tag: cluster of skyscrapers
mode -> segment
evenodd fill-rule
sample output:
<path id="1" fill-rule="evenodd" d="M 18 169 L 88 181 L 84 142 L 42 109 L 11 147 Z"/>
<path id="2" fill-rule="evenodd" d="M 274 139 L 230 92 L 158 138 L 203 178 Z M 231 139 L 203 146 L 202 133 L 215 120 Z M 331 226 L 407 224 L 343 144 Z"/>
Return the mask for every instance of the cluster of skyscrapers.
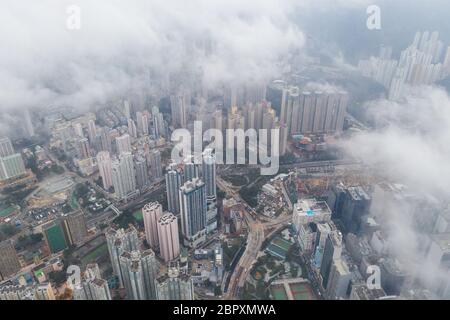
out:
<path id="1" fill-rule="evenodd" d="M 142 250 L 137 230 L 132 225 L 127 229 L 109 229 L 106 233 L 107 243 L 114 274 L 118 277 L 120 287 L 125 288 L 128 299 L 137 300 L 193 299 L 193 285 L 192 280 L 189 276 L 184 274 L 173 260 L 177 258 L 179 254 L 178 230 L 176 218 L 169 212 L 163 215 L 157 203 L 147 205 L 144 212 L 146 239 L 153 249 Z M 157 249 L 169 267 L 166 273 L 155 253 Z M 153 224 L 157 223 L 156 230 Z M 154 238 L 155 232 L 158 237 Z"/>
<path id="2" fill-rule="evenodd" d="M 450 74 L 450 47 L 448 47 L 444 55 L 444 45 L 439 39 L 439 33 L 436 31 L 430 33 L 426 31 L 422 33 L 417 31 L 412 44 L 409 47 L 402 51 L 398 60 L 392 58 L 392 47 L 384 47 L 381 48 L 379 57 L 372 57 L 368 60 L 361 60 L 358 67 L 364 76 L 369 77 L 382 84 L 388 91 L 388 96 L 390 100 L 397 101 L 403 97 L 407 86 L 428 85 L 444 78 Z"/>
<path id="3" fill-rule="evenodd" d="M 72 285 L 72 296 L 74 300 L 112 300 L 111 295 L 109 287 L 107 281 L 102 279 L 100 270 L 98 265 L 94 263 L 95 264 L 88 264 L 82 278 L 80 279 L 80 283 L 76 283 L 75 285 Z"/>
<path id="4" fill-rule="evenodd" d="M 303 91 L 301 93 L 299 87 L 291 87 L 283 89 L 283 93 L 281 107 L 280 121 L 286 125 L 290 134 L 306 134 L 335 133 L 343 130 L 344 120 L 348 103 L 348 94 L 342 91 L 336 92 L 331 92 L 313 91 L 315 92 Z"/>
<path id="5" fill-rule="evenodd" d="M 193 247 L 206 240 L 207 233 L 214 231 L 217 227 L 216 185 L 216 166 L 215 157 L 211 149 L 206 149 L 202 156 L 202 165 L 194 164 L 191 158 L 186 159 L 180 166 L 173 164 L 169 166 L 166 175 L 166 190 L 169 212 L 181 216 L 181 228 L 184 244 Z"/>
<path id="6" fill-rule="evenodd" d="M 98 172 L 105 190 L 114 193 L 118 200 L 127 200 L 148 189 L 152 183 L 159 181 L 162 177 L 161 155 L 156 146 L 156 142 L 167 136 L 165 123 L 162 115 L 157 107 L 153 107 L 151 113 L 147 111 L 136 111 L 134 120 L 130 114 L 130 105 L 128 101 L 124 101 L 122 110 L 104 111 L 105 115 L 101 112 L 102 122 L 111 121 L 112 128 L 108 126 L 100 127 L 96 125 L 96 116 L 92 113 L 71 121 L 60 120 L 53 124 L 52 130 L 53 136 L 52 145 L 61 147 L 68 156 L 72 156 L 74 164 L 82 175 L 90 176 Z"/>
<path id="7" fill-rule="evenodd" d="M 172 261 L 178 257 L 180 253 L 180 246 L 178 230 L 178 219 L 170 212 L 163 213 L 161 204 L 155 202 L 144 205 L 142 211 L 144 222 L 146 240 L 148 244 L 153 250 L 158 251 L 165 262 L 169 262 Z"/>

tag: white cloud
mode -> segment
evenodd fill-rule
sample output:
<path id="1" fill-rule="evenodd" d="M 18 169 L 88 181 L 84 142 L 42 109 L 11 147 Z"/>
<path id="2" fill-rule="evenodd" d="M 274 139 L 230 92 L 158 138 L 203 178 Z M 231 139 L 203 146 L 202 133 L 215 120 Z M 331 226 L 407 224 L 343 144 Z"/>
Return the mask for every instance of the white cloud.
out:
<path id="1" fill-rule="evenodd" d="M 210 1 L 204 0 L 182 1 L 107 0 L 91 1 L 87 0 L 71 1 L 47 0 L 24 3 L 20 1 L 7 0 L 3 2 L 4 10 L 0 11 L 0 38 L 3 49 L 0 53 L 0 86 L 4 89 L 0 96 L 0 108 L 13 109 L 20 107 L 44 106 L 50 104 L 63 104 L 86 108 L 97 102 L 103 102 L 112 96 L 132 90 L 138 91 L 147 85 L 149 67 L 163 73 L 180 70 L 186 67 L 203 70 L 205 83 L 211 87 L 222 81 L 256 81 L 269 78 L 278 73 L 278 63 L 288 55 L 291 49 L 303 47 L 304 39 L 303 34 L 288 17 L 296 1 L 253 0 L 249 1 L 224 0 Z M 68 30 L 66 26 L 66 8 L 70 5 L 78 5 L 81 9 L 81 30 Z M 205 46 L 214 48 L 204 51 Z"/>
<path id="2" fill-rule="evenodd" d="M 348 153 L 360 159 L 379 175 L 389 181 L 403 184 L 414 198 L 389 200 L 375 195 L 372 213 L 382 217 L 388 236 L 391 252 L 408 266 L 408 271 L 415 274 L 427 283 L 434 281 L 440 276 L 448 276 L 439 272 L 439 266 L 427 260 L 424 250 L 428 240 L 427 235 L 430 231 L 427 224 L 433 225 L 436 211 L 443 210 L 449 201 L 450 179 L 450 98 L 445 90 L 435 87 L 419 87 L 408 93 L 406 102 L 398 103 L 385 100 L 370 102 L 369 113 L 377 122 L 378 129 L 368 132 L 360 132 L 343 144 Z M 417 213 L 423 223 L 417 223 Z"/>

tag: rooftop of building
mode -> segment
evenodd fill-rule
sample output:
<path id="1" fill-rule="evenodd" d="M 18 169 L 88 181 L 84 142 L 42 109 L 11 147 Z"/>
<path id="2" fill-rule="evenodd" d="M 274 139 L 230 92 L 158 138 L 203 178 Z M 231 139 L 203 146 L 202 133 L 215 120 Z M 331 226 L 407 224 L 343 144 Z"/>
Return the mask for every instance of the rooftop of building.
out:
<path id="1" fill-rule="evenodd" d="M 317 298 L 310 283 L 306 280 L 301 278 L 296 278 L 294 279 L 288 279 L 278 280 L 273 282 L 270 287 L 270 291 L 272 296 L 274 300 L 316 300 Z"/>
<path id="2" fill-rule="evenodd" d="M 346 262 L 342 259 L 335 259 L 333 262 L 334 265 L 339 274 L 343 275 L 344 274 L 349 274 L 350 272 L 349 268 Z"/>
<path id="3" fill-rule="evenodd" d="M 159 220 L 159 222 L 162 226 L 163 225 L 169 224 L 175 220 L 176 222 L 177 218 L 172 214 L 173 213 L 167 212 L 161 216 Z"/>
<path id="4" fill-rule="evenodd" d="M 312 199 L 303 199 L 298 201 L 294 206 L 294 213 L 303 215 L 312 216 L 314 215 L 329 214 L 331 215 L 331 211 L 326 201 L 318 201 L 315 199 L 310 198 Z"/>
<path id="5" fill-rule="evenodd" d="M 180 187 L 180 190 L 185 193 L 188 193 L 194 191 L 196 188 L 204 186 L 206 184 L 199 178 L 195 178 L 191 180 L 186 182 L 183 186 Z"/>
<path id="6" fill-rule="evenodd" d="M 356 294 L 359 298 L 361 300 L 376 300 L 382 298 L 386 296 L 386 294 L 383 289 L 370 289 L 364 284 L 357 284 L 352 287 L 352 290 L 354 290 Z"/>
<path id="7" fill-rule="evenodd" d="M 350 195 L 354 201 L 368 200 L 372 199 L 371 198 L 364 189 L 360 186 L 355 186 L 351 187 L 348 187 L 347 189 Z"/>

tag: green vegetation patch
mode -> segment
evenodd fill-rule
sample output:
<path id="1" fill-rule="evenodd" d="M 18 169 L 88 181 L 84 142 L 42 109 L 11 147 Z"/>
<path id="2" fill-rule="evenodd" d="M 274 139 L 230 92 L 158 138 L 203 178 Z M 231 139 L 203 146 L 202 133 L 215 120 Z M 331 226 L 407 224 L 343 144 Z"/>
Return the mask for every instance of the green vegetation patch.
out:
<path id="1" fill-rule="evenodd" d="M 134 217 L 136 221 L 140 222 L 143 221 L 143 215 L 142 210 L 138 210 L 133 213 L 133 217 Z"/>
<path id="2" fill-rule="evenodd" d="M 82 263 L 85 264 L 96 262 L 97 259 L 102 256 L 108 253 L 108 249 L 106 241 L 105 243 L 104 243 L 93 250 L 91 251 L 83 257 L 81 259 Z"/>

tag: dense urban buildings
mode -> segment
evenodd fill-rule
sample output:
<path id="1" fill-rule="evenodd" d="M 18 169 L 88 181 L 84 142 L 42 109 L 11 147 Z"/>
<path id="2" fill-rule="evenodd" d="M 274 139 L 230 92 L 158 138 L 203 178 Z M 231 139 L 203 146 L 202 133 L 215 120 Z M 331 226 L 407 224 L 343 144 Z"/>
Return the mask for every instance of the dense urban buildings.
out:
<path id="1" fill-rule="evenodd" d="M 395 29 L 384 17 L 381 29 L 371 29 L 369 10 L 357 0 L 349 7 L 338 4 L 328 11 L 320 5 L 269 1 L 244 6 L 200 0 L 200 7 L 173 2 L 147 6 L 140 1 L 107 3 L 100 24 L 92 20 L 90 1 L 83 3 L 81 25 L 62 19 L 40 4 L 40 24 L 30 25 L 38 4 L 16 7 L 15 1 L 9 4 L 7 21 L 12 28 L 1 28 L 13 32 L 2 43 L 9 53 L 0 56 L 0 81 L 5 93 L 0 96 L 0 300 L 308 300 L 387 300 L 450 299 L 450 167 L 450 49 L 446 21 L 450 5 L 440 1 L 438 11 L 415 7 L 412 1 L 400 13 L 415 19 L 397 19 Z M 381 15 L 401 16 L 386 0 Z M 415 24 L 434 29 L 416 31 Z M 59 39 L 62 27 L 70 36 Z M 38 39 L 38 51 L 28 39 Z M 47 23 L 64 22 L 59 28 Z M 35 58 L 46 57 L 42 66 Z"/>
<path id="2" fill-rule="evenodd" d="M 136 185 L 136 181 L 135 172 L 132 154 L 129 152 L 125 152 L 120 154 L 119 159 L 115 160 L 112 164 L 112 178 L 115 194 L 118 199 L 124 199 L 135 194 L 137 190 Z"/>
<path id="3" fill-rule="evenodd" d="M 131 227 L 126 230 L 120 229 L 116 230 L 111 228 L 105 234 L 110 258 L 114 274 L 118 277 L 120 285 L 123 287 L 124 285 L 124 276 L 122 272 L 120 257 L 125 252 L 130 252 L 134 251 L 139 250 L 139 240 L 138 236 L 137 231 L 134 227 Z"/>
<path id="4" fill-rule="evenodd" d="M 110 157 L 110 155 L 108 151 L 102 151 L 97 154 L 96 158 L 100 176 L 102 179 L 102 184 L 105 190 L 109 190 L 113 185 L 112 174 L 112 163 Z"/>
<path id="5" fill-rule="evenodd" d="M 109 289 L 108 284 L 101 276 L 98 264 L 91 264 L 88 265 L 79 285 L 76 285 L 73 289 L 73 296 L 74 300 L 112 300 L 111 294 Z"/>
<path id="6" fill-rule="evenodd" d="M 121 272 L 125 289 L 126 289 L 128 299 L 133 300 L 148 300 L 156 298 L 155 280 L 158 274 L 158 263 L 152 250 L 147 250 L 142 252 L 138 251 L 126 251 L 121 254 L 119 258 L 120 262 Z"/>
<path id="7" fill-rule="evenodd" d="M 156 292 L 158 300 L 194 300 L 194 288 L 192 280 L 190 277 L 180 272 L 179 268 L 175 267 L 170 267 L 167 274 L 162 276 L 157 279 L 156 284 Z"/>

